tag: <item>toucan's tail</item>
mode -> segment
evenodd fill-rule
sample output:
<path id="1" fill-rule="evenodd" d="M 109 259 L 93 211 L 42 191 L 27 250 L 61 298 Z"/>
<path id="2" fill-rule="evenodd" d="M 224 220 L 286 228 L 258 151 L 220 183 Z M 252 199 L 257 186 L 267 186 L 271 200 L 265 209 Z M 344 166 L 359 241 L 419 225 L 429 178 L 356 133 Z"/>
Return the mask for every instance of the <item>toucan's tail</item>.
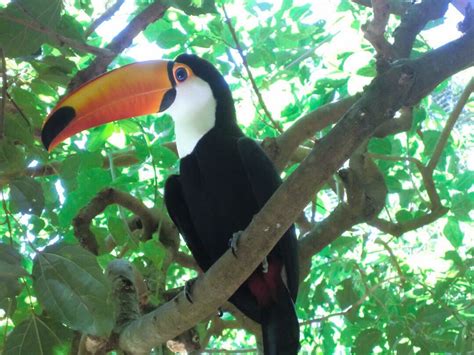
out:
<path id="1" fill-rule="evenodd" d="M 296 355 L 299 349 L 299 325 L 293 302 L 285 286 L 281 286 L 276 301 L 262 310 L 262 315 L 261 322 L 263 337 L 264 355 Z"/>

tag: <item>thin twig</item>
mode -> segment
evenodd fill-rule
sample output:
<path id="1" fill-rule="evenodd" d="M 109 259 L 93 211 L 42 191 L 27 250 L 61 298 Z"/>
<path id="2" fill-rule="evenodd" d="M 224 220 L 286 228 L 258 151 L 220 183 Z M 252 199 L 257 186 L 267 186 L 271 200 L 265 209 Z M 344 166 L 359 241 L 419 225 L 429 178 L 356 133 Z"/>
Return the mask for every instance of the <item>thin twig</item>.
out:
<path id="1" fill-rule="evenodd" d="M 87 38 L 103 23 L 107 21 L 114 16 L 114 14 L 118 11 L 125 1 L 126 0 L 117 0 L 113 5 L 106 10 L 103 14 L 93 21 L 89 27 L 85 32 L 85 38 Z"/>
<path id="2" fill-rule="evenodd" d="M 389 244 L 380 238 L 377 238 L 376 242 L 377 244 L 381 244 L 389 254 L 391 262 L 396 269 L 398 274 L 400 278 L 400 287 L 403 288 L 406 278 L 404 274 L 392 249 Z"/>
<path id="3" fill-rule="evenodd" d="M 471 94 L 474 90 L 474 77 L 472 77 L 460 97 L 455 107 L 451 113 L 441 134 L 435 147 L 434 151 L 430 160 L 426 167 L 429 172 L 432 173 L 438 163 L 443 150 L 448 140 L 452 130 L 461 113 Z"/>
<path id="4" fill-rule="evenodd" d="M 226 22 L 233 38 L 238 52 L 240 56 L 254 91 L 263 110 L 264 110 L 265 114 L 271 122 L 273 126 L 279 133 L 284 132 L 280 126 L 273 118 L 265 103 L 256 83 L 252 73 L 250 69 L 245 55 L 239 41 L 235 30 L 227 13 L 226 9 L 224 5 L 222 5 L 223 10 L 225 18 L 226 18 Z"/>
<path id="5" fill-rule="evenodd" d="M 2 139 L 4 135 L 5 115 L 6 102 L 7 84 L 6 66 L 6 62 L 4 52 L 2 48 L 0 48 L 0 53 L 2 68 L 1 66 L 2 84 L 2 95 L 1 99 L 0 118 L 0 139 Z"/>
<path id="6" fill-rule="evenodd" d="M 368 297 L 385 283 L 399 278 L 398 276 L 394 276 L 386 279 L 368 289 L 360 299 L 354 303 L 350 305 L 342 311 L 329 314 L 328 315 L 306 321 L 300 322 L 300 326 L 309 325 L 315 323 L 319 323 L 327 320 L 334 317 L 341 316 L 345 316 L 355 308 L 363 304 Z"/>
<path id="7" fill-rule="evenodd" d="M 25 121 L 28 125 L 30 128 L 32 125 L 30 121 L 19 106 L 11 96 L 8 92 L 6 92 L 6 96 L 10 101 L 13 105 L 20 115 Z"/>

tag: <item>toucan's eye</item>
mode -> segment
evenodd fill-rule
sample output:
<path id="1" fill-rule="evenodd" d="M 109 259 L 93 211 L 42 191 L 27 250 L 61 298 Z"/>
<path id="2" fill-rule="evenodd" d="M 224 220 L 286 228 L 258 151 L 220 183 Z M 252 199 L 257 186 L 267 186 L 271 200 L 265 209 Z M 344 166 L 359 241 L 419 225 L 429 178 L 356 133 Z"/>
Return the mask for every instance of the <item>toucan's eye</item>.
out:
<path id="1" fill-rule="evenodd" d="M 181 67 L 177 69 L 175 73 L 176 80 L 179 82 L 182 82 L 186 80 L 188 76 L 188 74 L 185 68 Z"/>

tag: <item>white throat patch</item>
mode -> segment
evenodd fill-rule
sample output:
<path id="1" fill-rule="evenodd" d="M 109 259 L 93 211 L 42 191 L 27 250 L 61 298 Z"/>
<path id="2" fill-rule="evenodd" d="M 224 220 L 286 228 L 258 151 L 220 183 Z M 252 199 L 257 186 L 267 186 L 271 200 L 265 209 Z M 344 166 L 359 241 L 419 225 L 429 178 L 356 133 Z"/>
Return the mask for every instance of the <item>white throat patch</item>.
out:
<path id="1" fill-rule="evenodd" d="M 175 124 L 176 141 L 179 157 L 181 158 L 191 153 L 198 142 L 215 124 L 216 102 L 208 83 L 198 77 L 194 76 L 176 86 L 176 96 L 175 100 L 165 112 L 170 114 Z"/>

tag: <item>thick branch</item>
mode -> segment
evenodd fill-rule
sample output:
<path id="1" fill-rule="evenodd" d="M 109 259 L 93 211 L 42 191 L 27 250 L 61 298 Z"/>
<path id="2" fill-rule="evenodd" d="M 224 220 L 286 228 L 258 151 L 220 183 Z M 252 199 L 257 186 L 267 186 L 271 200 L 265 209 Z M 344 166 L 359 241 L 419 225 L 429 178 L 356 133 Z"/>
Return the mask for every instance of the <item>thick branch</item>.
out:
<path id="1" fill-rule="evenodd" d="M 81 245 L 96 255 L 98 254 L 98 245 L 94 235 L 89 228 L 92 219 L 105 210 L 110 204 L 117 204 L 129 210 L 138 215 L 143 226 L 143 239 L 150 239 L 153 233 L 157 228 L 160 222 L 158 218 L 139 200 L 127 193 L 112 188 L 108 188 L 101 191 L 88 205 L 81 209 L 77 216 L 73 219 L 74 232 Z M 162 225 L 162 228 L 166 227 Z"/>
<path id="2" fill-rule="evenodd" d="M 338 121 L 342 116 L 357 100 L 360 96 L 355 95 L 333 103 L 326 104 L 298 119 L 291 127 L 276 138 L 270 138 L 263 141 L 262 146 L 278 170 L 282 171 L 288 163 L 291 158 L 296 152 L 301 143 L 310 138 L 316 133 L 329 125 Z"/>
<path id="3" fill-rule="evenodd" d="M 394 40 L 393 49 L 396 54 L 397 58 L 407 58 L 410 54 L 417 35 L 420 33 L 429 21 L 437 19 L 443 16 L 447 10 L 450 0 L 425 0 L 420 3 L 412 5 L 402 17 L 400 25 L 394 32 Z"/>
<path id="4" fill-rule="evenodd" d="M 315 224 L 313 229 L 299 241 L 299 250 L 300 264 L 305 265 L 310 259 L 310 258 L 332 242 L 345 232 L 357 224 L 374 218 L 382 209 L 385 203 L 387 191 L 383 176 L 377 167 L 373 162 L 361 149 L 352 156 L 348 169 L 343 170 L 339 172 L 347 191 L 347 202 L 341 202 L 331 214 L 321 222 Z"/>
<path id="5" fill-rule="evenodd" d="M 406 14 L 405 13 L 411 4 L 409 1 L 391 0 L 388 1 L 389 5 L 389 9 L 390 13 L 401 16 L 401 15 Z M 368 7 L 372 7 L 372 1 L 370 0 L 351 0 L 354 2 L 359 4 L 360 5 Z"/>
<path id="6" fill-rule="evenodd" d="M 97 57 L 86 69 L 79 71 L 69 84 L 68 89 L 70 91 L 76 88 L 87 81 L 105 72 L 108 66 L 116 56 L 131 45 L 134 38 L 149 25 L 162 17 L 168 7 L 163 1 L 156 0 L 148 6 L 139 14 L 132 19 L 129 23 L 106 47 L 114 55 Z"/>
<path id="7" fill-rule="evenodd" d="M 405 64 L 414 71 L 407 71 L 407 66 L 395 66 L 373 81 L 359 101 L 355 103 L 336 126 L 322 139 L 318 145 L 287 180 L 279 188 L 262 209 L 253 219 L 241 236 L 237 258 L 229 250 L 203 275 L 197 279 L 193 285 L 193 305 L 189 303 L 183 293 L 154 311 L 129 324 L 120 335 L 120 348 L 126 351 L 147 350 L 181 333 L 209 315 L 225 302 L 248 277 L 270 251 L 308 203 L 313 195 L 324 183 L 347 159 L 355 149 L 370 137 L 376 129 L 408 100 L 407 93 L 428 91 L 426 86 L 443 81 L 449 74 L 445 71 L 431 71 L 421 70 L 420 64 L 441 65 L 443 54 L 453 57 L 458 54 L 446 54 L 446 49 L 442 47 L 423 57 Z M 457 61 L 458 66 L 451 70 L 462 70 L 467 62 Z M 466 36 L 459 40 L 463 43 L 473 39 Z M 467 63 L 472 62 L 474 55 L 471 50 Z M 417 91 L 410 91 L 411 87 L 417 87 Z M 417 77 L 417 82 L 413 83 L 412 77 Z M 430 81 L 422 75 L 430 75 Z M 453 43 L 444 47 L 453 48 Z M 425 59 L 430 55 L 430 61 Z"/>

